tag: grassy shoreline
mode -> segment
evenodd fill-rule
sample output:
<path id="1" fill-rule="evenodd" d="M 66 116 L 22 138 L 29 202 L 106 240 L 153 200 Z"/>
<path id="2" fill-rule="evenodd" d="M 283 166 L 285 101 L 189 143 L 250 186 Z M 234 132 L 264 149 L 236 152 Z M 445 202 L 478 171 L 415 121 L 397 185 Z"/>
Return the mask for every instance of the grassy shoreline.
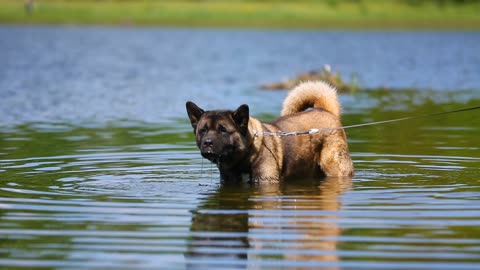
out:
<path id="1" fill-rule="evenodd" d="M 480 30 L 480 2 L 475 3 L 438 5 L 434 3 L 426 3 L 419 5 L 412 5 L 397 1 L 375 1 L 371 0 L 355 1 L 212 1 L 158 1 L 148 0 L 130 1 L 126 0 L 120 1 L 77 0 L 73 1 L 51 0 L 35 1 L 32 11 L 28 14 L 23 1 L 13 0 L 0 0 L 0 24 L 57 24 L 80 25 L 116 25 L 214 27 L 278 28 L 331 29 L 465 29 Z"/>

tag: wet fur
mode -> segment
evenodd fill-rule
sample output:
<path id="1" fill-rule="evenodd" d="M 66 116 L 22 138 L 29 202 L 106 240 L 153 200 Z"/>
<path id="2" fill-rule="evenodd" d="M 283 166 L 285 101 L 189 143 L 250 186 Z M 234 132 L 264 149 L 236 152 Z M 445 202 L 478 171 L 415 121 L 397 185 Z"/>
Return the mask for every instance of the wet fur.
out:
<path id="1" fill-rule="evenodd" d="M 236 111 L 224 110 L 205 111 L 192 102 L 187 102 L 186 107 L 196 137 L 196 141 L 203 157 L 207 158 L 218 166 L 222 180 L 227 181 L 240 181 L 245 174 L 251 181 L 276 181 L 283 179 L 298 177 L 310 177 L 333 176 L 337 177 L 352 176 L 354 171 L 348 148 L 345 132 L 340 129 L 316 134 L 284 137 L 270 136 L 253 136 L 254 132 L 300 131 L 313 129 L 341 127 L 340 108 L 335 89 L 322 82 L 307 82 L 300 85 L 290 92 L 285 100 L 280 118 L 271 123 L 263 123 L 255 118 L 249 116 L 249 109 L 247 105 L 242 105 Z"/>

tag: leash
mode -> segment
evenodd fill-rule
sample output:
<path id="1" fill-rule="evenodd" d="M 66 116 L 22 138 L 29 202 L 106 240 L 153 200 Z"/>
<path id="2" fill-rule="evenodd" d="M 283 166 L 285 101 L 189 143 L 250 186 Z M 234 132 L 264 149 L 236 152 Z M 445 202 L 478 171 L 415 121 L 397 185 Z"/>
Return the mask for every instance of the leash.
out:
<path id="1" fill-rule="evenodd" d="M 411 120 L 421 118 L 444 115 L 448 114 L 475 110 L 480 109 L 480 106 L 471 107 L 443 112 L 414 116 L 401 118 L 388 120 L 374 122 L 358 124 L 340 127 L 333 128 L 313 129 L 302 131 L 287 132 L 283 131 L 273 132 L 258 132 L 254 130 L 252 134 L 256 137 L 261 136 L 272 136 L 283 137 L 287 136 L 308 135 L 314 134 L 322 132 L 334 131 L 336 130 L 353 128 L 383 124 L 403 121 L 407 120 Z"/>

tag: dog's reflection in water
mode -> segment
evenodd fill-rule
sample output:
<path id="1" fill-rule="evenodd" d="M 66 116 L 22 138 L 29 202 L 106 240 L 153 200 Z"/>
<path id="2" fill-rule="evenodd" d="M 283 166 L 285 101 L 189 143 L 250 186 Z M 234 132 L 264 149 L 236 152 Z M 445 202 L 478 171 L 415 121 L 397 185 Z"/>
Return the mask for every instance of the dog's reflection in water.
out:
<path id="1" fill-rule="evenodd" d="M 193 213 L 191 229 L 192 236 L 186 258 L 191 268 L 222 268 L 227 262 L 233 266 L 241 268 L 261 267 L 263 263 L 270 266 L 277 266 L 281 267 L 291 265 L 296 268 L 316 266 L 335 270 L 338 259 L 337 242 L 342 231 L 337 222 L 338 212 L 341 207 L 339 195 L 349 189 L 351 185 L 351 178 L 326 178 L 321 180 L 315 179 L 299 179 L 274 183 L 268 183 L 255 185 L 241 184 L 224 184 Z"/>

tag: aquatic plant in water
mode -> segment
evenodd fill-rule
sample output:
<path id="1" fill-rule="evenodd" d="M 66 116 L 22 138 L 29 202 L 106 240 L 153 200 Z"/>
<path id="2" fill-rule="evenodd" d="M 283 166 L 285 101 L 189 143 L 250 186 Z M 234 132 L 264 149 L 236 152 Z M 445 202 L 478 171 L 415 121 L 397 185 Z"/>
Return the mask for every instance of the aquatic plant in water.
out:
<path id="1" fill-rule="evenodd" d="M 339 93 L 351 93 L 356 92 L 359 88 L 357 81 L 355 76 L 352 76 L 351 82 L 348 82 L 343 79 L 339 72 L 334 72 L 330 65 L 326 64 L 323 68 L 318 71 L 314 70 L 309 72 L 303 73 L 298 74 L 296 77 L 288 79 L 284 81 L 277 82 L 261 85 L 261 89 L 274 90 L 279 90 L 292 89 L 296 86 L 302 82 L 308 81 L 312 81 L 321 80 L 326 82 L 335 87 Z"/>

